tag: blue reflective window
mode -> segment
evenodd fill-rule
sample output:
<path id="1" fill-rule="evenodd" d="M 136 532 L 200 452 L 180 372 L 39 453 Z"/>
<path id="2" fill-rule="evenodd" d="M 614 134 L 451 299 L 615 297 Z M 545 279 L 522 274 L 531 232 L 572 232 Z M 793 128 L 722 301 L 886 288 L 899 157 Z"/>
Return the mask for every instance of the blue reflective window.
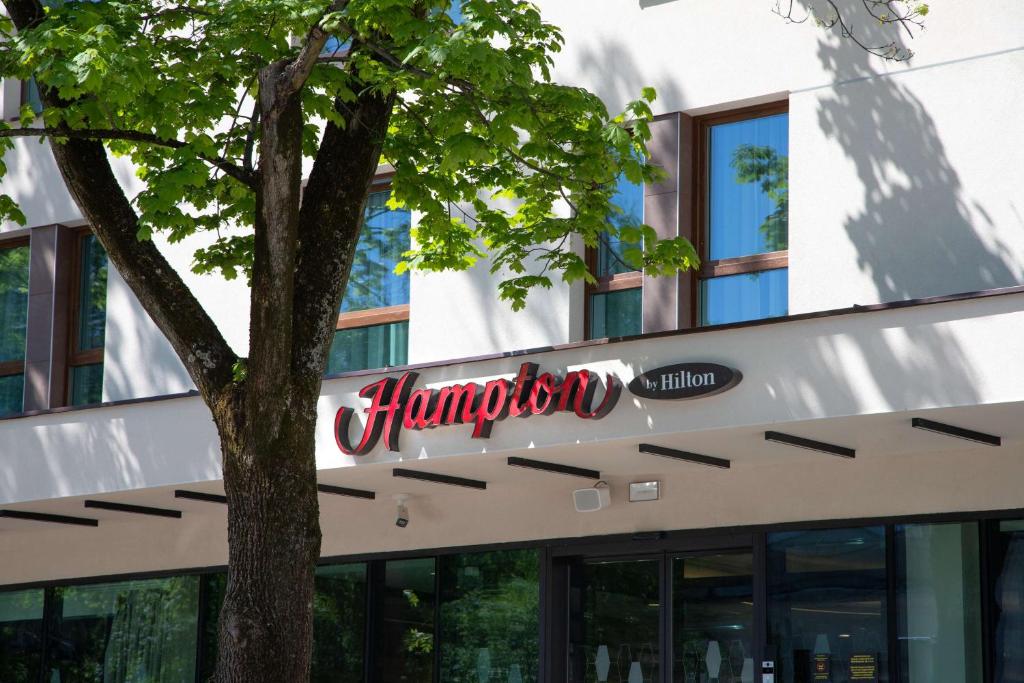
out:
<path id="1" fill-rule="evenodd" d="M 614 276 L 638 271 L 625 260 L 623 251 L 635 245 L 624 242 L 617 235 L 604 234 L 598 244 L 594 266 L 594 274 L 600 282 L 589 296 L 589 320 L 588 339 L 637 335 L 642 332 L 642 289 L 638 287 L 626 289 L 609 290 L 608 285 Z M 616 190 L 612 198 L 613 209 L 607 220 L 618 228 L 641 225 L 644 219 L 643 210 L 643 185 L 630 182 L 623 175 L 617 179 Z"/>
<path id="2" fill-rule="evenodd" d="M 368 197 L 363 225 L 340 310 L 344 313 L 405 305 L 409 303 L 409 277 L 394 273 L 394 268 L 410 246 L 411 216 L 409 210 L 388 208 L 390 190 L 372 192 Z M 365 369 L 407 364 L 408 348 L 408 320 L 389 323 L 339 329 L 336 333 L 329 353 L 327 374 Z"/>
<path id="3" fill-rule="evenodd" d="M 702 279 L 700 286 L 700 323 L 706 325 L 732 323 L 788 314 L 788 271 L 776 262 L 773 270 L 765 270 L 765 264 L 757 262 L 742 263 L 743 258 L 788 250 L 788 113 L 779 113 L 746 119 L 704 124 L 707 165 L 704 170 L 707 186 L 705 201 L 705 260 L 713 263 L 725 259 L 739 259 L 746 273 Z"/>
<path id="4" fill-rule="evenodd" d="M 788 113 L 710 126 L 709 134 L 708 203 L 709 259 L 715 260 L 782 250 L 788 247 Z"/>
<path id="5" fill-rule="evenodd" d="M 30 251 L 27 244 L 13 247 L 0 248 L 0 415 L 22 412 L 23 374 L 26 341 Z"/>
<path id="6" fill-rule="evenodd" d="M 637 226 L 643 223 L 643 185 L 631 183 L 624 176 L 620 176 L 617 181 L 616 191 L 612 199 L 613 211 L 608 220 L 618 227 Z M 623 257 L 623 250 L 630 245 L 613 235 L 604 235 L 597 248 L 597 260 L 595 276 L 602 277 L 636 270 L 626 263 Z"/>
<path id="7" fill-rule="evenodd" d="M 786 315 L 788 303 L 788 273 L 786 269 L 777 269 L 706 279 L 701 282 L 701 325 L 714 325 L 754 320 Z"/>
<path id="8" fill-rule="evenodd" d="M 105 251 L 96 236 L 86 232 L 80 239 L 79 248 L 76 319 L 74 323 L 74 343 L 69 363 L 68 382 L 68 401 L 70 405 L 87 405 L 101 402 L 104 371 L 102 360 L 96 363 L 95 351 L 103 351 L 105 340 L 107 276 L 108 262 Z"/>

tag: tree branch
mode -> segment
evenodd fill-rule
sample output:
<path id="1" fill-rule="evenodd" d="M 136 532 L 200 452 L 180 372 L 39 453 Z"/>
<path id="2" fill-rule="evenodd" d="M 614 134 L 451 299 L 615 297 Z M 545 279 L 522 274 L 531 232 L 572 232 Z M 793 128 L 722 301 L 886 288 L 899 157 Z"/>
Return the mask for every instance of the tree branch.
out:
<path id="1" fill-rule="evenodd" d="M 146 132 L 115 129 L 84 129 L 24 127 L 0 130 L 0 137 L 51 137 L 92 140 L 119 140 L 144 143 L 175 149 L 185 148 L 189 144 L 179 140 L 167 139 Z M 196 153 L 199 158 L 254 190 L 256 185 L 254 173 L 222 157 L 215 157 Z"/>

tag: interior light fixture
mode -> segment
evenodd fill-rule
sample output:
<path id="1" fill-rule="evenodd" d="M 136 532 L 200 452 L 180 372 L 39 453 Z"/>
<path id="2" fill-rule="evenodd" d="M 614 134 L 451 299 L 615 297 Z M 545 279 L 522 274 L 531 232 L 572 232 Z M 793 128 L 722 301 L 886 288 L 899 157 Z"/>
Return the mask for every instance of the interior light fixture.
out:
<path id="1" fill-rule="evenodd" d="M 825 453 L 851 459 L 855 457 L 855 450 L 850 448 L 775 431 L 765 431 L 764 436 L 765 440 L 791 446 Z"/>
<path id="2" fill-rule="evenodd" d="M 926 419 L 914 417 L 911 421 L 912 427 L 926 431 L 996 447 L 1001 446 L 1001 437 Z"/>

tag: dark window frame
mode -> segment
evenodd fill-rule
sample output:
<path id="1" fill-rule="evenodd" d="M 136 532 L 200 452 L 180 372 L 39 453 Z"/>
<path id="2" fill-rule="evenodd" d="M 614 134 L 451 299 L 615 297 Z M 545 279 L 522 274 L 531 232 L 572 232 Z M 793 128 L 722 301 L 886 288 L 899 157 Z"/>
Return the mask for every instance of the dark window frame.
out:
<path id="1" fill-rule="evenodd" d="M 693 210 L 692 221 L 695 238 L 694 247 L 701 260 L 700 268 L 681 276 L 690 278 L 689 316 L 680 323 L 688 322 L 691 327 L 701 327 L 702 314 L 700 296 L 702 282 L 715 277 L 762 272 L 789 268 L 789 249 L 715 260 L 707 259 L 710 245 L 709 224 L 709 135 L 711 126 L 789 113 L 789 99 L 779 101 L 743 107 L 697 117 L 693 121 L 693 136 L 691 141 L 693 158 Z"/>

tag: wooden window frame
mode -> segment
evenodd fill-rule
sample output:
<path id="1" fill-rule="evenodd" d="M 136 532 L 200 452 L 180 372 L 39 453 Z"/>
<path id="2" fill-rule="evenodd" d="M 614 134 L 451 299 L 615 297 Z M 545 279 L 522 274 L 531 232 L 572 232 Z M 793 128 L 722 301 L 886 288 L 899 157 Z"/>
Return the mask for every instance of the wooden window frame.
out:
<path id="1" fill-rule="evenodd" d="M 0 361 L 0 377 L 7 377 L 21 374 L 25 375 L 26 359 L 27 351 L 23 356 L 21 360 Z M 26 237 L 20 237 L 12 239 L 0 240 L 0 250 L 11 249 L 23 247 L 30 247 L 30 240 Z"/>
<path id="2" fill-rule="evenodd" d="M 693 222 L 696 237 L 695 248 L 701 259 L 701 267 L 690 274 L 690 326 L 701 327 L 701 281 L 723 276 L 753 273 L 789 268 L 788 249 L 723 259 L 711 260 L 706 258 L 710 247 L 708 194 L 709 190 L 709 132 L 712 126 L 781 114 L 789 114 L 789 99 L 780 101 L 739 108 L 694 118 L 692 146 L 694 163 L 693 170 L 694 185 Z"/>
<path id="3" fill-rule="evenodd" d="M 72 376 L 75 368 L 104 363 L 105 346 L 98 348 L 79 351 L 78 346 L 82 310 L 80 304 L 82 269 L 82 245 L 87 236 L 93 234 L 88 226 L 74 229 L 73 240 L 73 247 L 70 254 L 72 261 L 70 265 L 68 329 L 68 340 L 64 387 L 64 405 L 71 405 Z"/>
<path id="4" fill-rule="evenodd" d="M 336 331 L 354 329 L 395 323 L 408 322 L 410 318 L 410 308 L 409 303 L 391 306 L 374 308 L 355 311 L 339 312 L 336 325 Z M 392 191 L 392 173 L 378 175 L 373 181 L 368 194 L 379 192 Z"/>

